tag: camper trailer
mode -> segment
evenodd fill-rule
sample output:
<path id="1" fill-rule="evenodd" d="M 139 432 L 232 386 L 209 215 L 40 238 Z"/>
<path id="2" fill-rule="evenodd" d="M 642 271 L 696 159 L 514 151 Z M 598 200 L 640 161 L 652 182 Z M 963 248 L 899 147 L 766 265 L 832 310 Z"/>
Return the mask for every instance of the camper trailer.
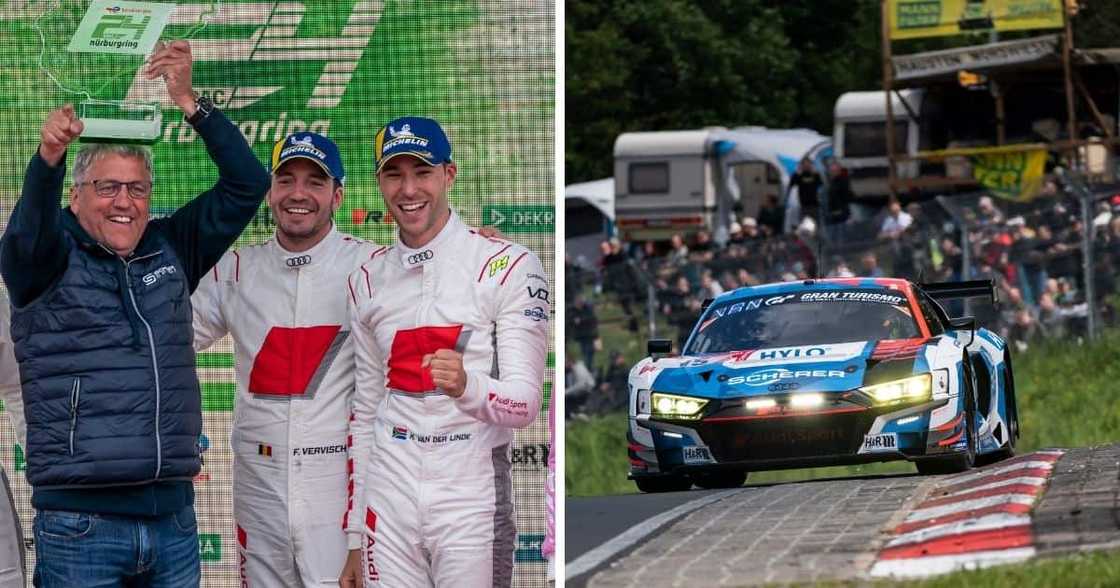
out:
<path id="1" fill-rule="evenodd" d="M 882 91 L 847 92 L 838 98 L 834 110 L 834 123 L 833 140 L 835 155 L 840 164 L 848 170 L 853 192 L 858 197 L 885 197 L 888 193 L 888 165 L 886 145 L 886 100 Z M 921 121 L 937 120 L 930 111 L 932 102 L 927 100 L 924 89 L 907 89 L 892 93 L 892 107 L 894 122 L 894 139 L 896 155 L 913 154 L 928 147 L 928 133 L 922 133 Z M 918 176 L 920 163 L 915 160 L 896 164 L 896 173 L 899 179 L 911 179 Z"/>
<path id="2" fill-rule="evenodd" d="M 703 229 L 709 231 L 720 241 L 734 216 L 756 216 L 765 196 L 773 194 L 784 203 L 790 178 L 802 156 L 807 156 L 814 160 L 823 176 L 825 159 L 831 156 L 831 143 L 827 137 L 806 129 L 773 130 L 760 127 L 723 128 L 710 127 L 706 129 L 624 133 L 617 138 L 614 147 L 615 213 L 617 229 L 624 240 L 666 240 L 674 233 L 688 235 Z M 787 216 L 796 217 L 795 199 L 787 207 Z"/>

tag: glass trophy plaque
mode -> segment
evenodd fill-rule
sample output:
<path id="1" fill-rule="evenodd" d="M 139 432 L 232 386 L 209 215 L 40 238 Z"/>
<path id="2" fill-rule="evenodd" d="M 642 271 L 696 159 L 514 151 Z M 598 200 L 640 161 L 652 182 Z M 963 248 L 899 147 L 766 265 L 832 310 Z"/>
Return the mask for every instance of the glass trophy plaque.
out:
<path id="1" fill-rule="evenodd" d="M 153 50 L 175 8 L 174 2 L 139 2 L 112 0 L 92 0 L 88 2 L 62 2 L 45 11 L 35 22 L 43 44 L 39 66 L 63 91 L 76 97 L 76 112 L 85 126 L 79 140 L 90 142 L 122 142 L 153 143 L 160 138 L 162 118 L 160 102 L 124 99 L 128 86 Z"/>

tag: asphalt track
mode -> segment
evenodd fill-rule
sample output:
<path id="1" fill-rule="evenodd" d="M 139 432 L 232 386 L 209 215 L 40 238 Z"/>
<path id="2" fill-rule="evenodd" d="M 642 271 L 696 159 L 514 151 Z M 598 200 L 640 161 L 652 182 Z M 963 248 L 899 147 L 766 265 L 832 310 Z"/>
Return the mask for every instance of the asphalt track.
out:
<path id="1" fill-rule="evenodd" d="M 1120 549 L 1120 449 L 1120 445 L 1036 452 L 952 476 L 903 475 L 858 477 L 745 487 L 732 490 L 567 499 L 566 585 L 575 587 L 756 585 L 774 582 L 855 581 L 877 578 L 910 578 L 1095 549 Z"/>

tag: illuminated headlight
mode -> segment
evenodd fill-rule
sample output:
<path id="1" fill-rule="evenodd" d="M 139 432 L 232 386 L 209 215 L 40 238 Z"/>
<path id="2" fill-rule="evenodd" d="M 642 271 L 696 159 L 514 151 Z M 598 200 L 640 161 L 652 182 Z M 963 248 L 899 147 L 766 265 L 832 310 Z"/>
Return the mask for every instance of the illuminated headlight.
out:
<path id="1" fill-rule="evenodd" d="M 758 410 L 769 409 L 775 407 L 777 403 L 773 398 L 760 398 L 746 401 L 745 406 L 748 410 Z"/>
<path id="2" fill-rule="evenodd" d="M 931 375 L 927 373 L 916 376 L 881 384 L 860 388 L 863 392 L 869 396 L 878 404 L 888 404 L 900 402 L 929 399 L 931 395 Z"/>
<path id="3" fill-rule="evenodd" d="M 698 419 L 700 411 L 706 406 L 708 400 L 690 397 L 659 393 L 652 393 L 653 416 L 658 417 L 684 419 Z"/>
<path id="4" fill-rule="evenodd" d="M 791 396 L 789 401 L 791 406 L 797 408 L 810 408 L 820 406 L 825 403 L 825 399 L 823 395 L 819 394 L 797 394 L 792 396 Z"/>

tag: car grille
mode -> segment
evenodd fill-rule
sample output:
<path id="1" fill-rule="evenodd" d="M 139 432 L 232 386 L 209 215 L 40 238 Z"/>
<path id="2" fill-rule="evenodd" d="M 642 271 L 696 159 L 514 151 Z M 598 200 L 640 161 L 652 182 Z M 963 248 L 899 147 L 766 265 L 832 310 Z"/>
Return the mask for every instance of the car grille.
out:
<path id="1" fill-rule="evenodd" d="M 868 412 L 761 419 L 708 422 L 702 421 L 695 428 L 718 462 L 723 462 L 806 458 L 844 454 L 855 454 L 862 444 L 865 432 L 869 430 L 875 417 Z"/>

